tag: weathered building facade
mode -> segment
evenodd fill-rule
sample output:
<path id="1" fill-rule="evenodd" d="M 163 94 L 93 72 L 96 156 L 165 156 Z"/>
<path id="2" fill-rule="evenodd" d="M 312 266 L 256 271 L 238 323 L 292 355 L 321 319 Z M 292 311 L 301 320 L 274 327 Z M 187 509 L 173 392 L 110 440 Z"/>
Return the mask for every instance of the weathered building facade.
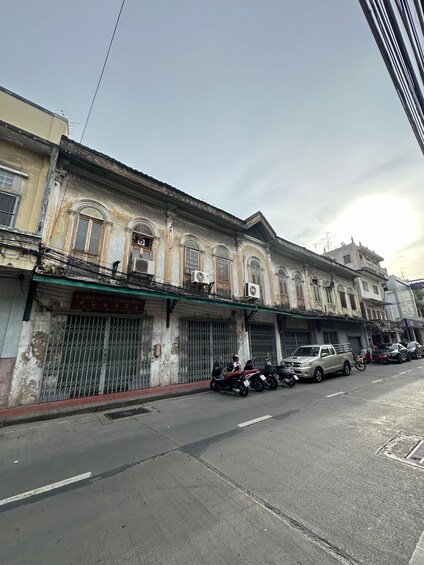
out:
<path id="1" fill-rule="evenodd" d="M 32 273 L 37 260 L 48 199 L 46 188 L 49 177 L 52 173 L 58 153 L 58 145 L 61 135 L 68 133 L 68 125 L 66 120 L 0 87 L 0 301 L 0 406 L 8 404 L 12 381 L 18 354 L 18 345 L 26 314 L 26 306 L 29 292 L 33 290 L 30 284 Z"/>
<path id="2" fill-rule="evenodd" d="M 330 341 L 351 343 L 356 351 L 366 345 L 358 296 L 355 287 L 355 271 L 278 237 L 261 212 L 242 220 L 66 138 L 62 138 L 56 167 L 48 179 L 49 207 L 43 233 L 43 244 L 33 278 L 33 293 L 27 306 L 29 320 L 22 334 L 9 402 L 11 406 L 189 382 L 209 378 L 213 361 L 220 358 L 227 362 L 236 351 L 244 361 L 253 356 L 259 365 L 268 357 L 277 361 L 303 343 Z"/>

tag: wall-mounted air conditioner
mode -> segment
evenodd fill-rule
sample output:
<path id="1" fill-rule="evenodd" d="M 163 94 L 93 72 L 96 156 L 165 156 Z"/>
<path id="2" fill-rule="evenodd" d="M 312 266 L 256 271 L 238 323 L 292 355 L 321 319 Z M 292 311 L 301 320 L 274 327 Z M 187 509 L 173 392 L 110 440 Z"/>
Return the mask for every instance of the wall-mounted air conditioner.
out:
<path id="1" fill-rule="evenodd" d="M 210 276 L 202 271 L 197 271 L 195 270 L 191 272 L 191 281 L 192 283 L 202 285 L 206 285 L 210 283 Z"/>
<path id="2" fill-rule="evenodd" d="M 245 286 L 245 296 L 246 298 L 255 299 L 259 299 L 260 297 L 260 285 L 252 283 L 246 283 Z"/>
<path id="3" fill-rule="evenodd" d="M 155 263 L 156 262 L 141 258 L 134 258 L 132 262 L 132 273 L 141 274 L 154 275 L 155 269 Z"/>

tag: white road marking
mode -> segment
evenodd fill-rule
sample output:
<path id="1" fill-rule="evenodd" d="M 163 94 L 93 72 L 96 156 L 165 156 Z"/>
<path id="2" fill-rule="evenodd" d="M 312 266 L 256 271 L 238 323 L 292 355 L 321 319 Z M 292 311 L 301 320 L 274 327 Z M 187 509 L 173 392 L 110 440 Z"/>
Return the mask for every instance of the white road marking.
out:
<path id="1" fill-rule="evenodd" d="M 264 415 L 266 416 L 259 417 L 255 419 L 238 424 L 238 427 L 244 427 L 260 422 L 268 419 L 273 417 L 270 415 Z"/>
<path id="2" fill-rule="evenodd" d="M 2 500 L 0 500 L 0 506 L 26 498 L 33 496 L 59 488 L 76 482 L 81 481 L 92 476 L 91 471 L 86 473 L 82 474 L 54 483 L 25 492 Z"/>
<path id="3" fill-rule="evenodd" d="M 383 381 L 383 379 L 379 379 L 372 381 L 372 383 L 384 382 Z"/>
<path id="4" fill-rule="evenodd" d="M 412 556 L 410 562 L 409 560 L 409 565 L 422 565 L 424 562 L 424 531 L 423 531 L 415 549 L 414 553 Z"/>
<path id="5" fill-rule="evenodd" d="M 404 372 L 400 372 L 399 375 L 402 375 L 407 373 L 407 371 L 402 371 Z"/>
<path id="6" fill-rule="evenodd" d="M 345 392 L 336 392 L 338 393 L 334 393 L 326 396 L 328 398 L 329 398 L 345 394 Z"/>

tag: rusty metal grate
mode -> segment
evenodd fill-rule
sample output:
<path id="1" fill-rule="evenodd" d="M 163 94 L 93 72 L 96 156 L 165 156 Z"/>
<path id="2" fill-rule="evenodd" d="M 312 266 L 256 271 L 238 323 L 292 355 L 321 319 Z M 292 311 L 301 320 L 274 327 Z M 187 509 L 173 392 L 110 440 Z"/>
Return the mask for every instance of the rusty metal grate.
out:
<path id="1" fill-rule="evenodd" d="M 150 411 L 146 408 L 142 407 L 136 407 L 138 408 L 127 409 L 119 411 L 104 414 L 108 419 L 113 420 L 132 416 L 149 412 Z"/>

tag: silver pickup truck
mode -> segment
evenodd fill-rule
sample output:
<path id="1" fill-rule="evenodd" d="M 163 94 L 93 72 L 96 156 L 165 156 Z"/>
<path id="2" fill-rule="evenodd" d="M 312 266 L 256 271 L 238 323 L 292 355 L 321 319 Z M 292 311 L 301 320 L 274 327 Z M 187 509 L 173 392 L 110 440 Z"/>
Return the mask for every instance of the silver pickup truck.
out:
<path id="1" fill-rule="evenodd" d="M 283 360 L 286 365 L 293 367 L 294 371 L 300 378 L 309 379 L 313 379 L 317 382 L 321 382 L 327 374 L 341 371 L 344 375 L 348 376 L 351 371 L 351 367 L 354 363 L 353 356 L 350 344 L 313 344 L 298 347 L 291 356 Z"/>

